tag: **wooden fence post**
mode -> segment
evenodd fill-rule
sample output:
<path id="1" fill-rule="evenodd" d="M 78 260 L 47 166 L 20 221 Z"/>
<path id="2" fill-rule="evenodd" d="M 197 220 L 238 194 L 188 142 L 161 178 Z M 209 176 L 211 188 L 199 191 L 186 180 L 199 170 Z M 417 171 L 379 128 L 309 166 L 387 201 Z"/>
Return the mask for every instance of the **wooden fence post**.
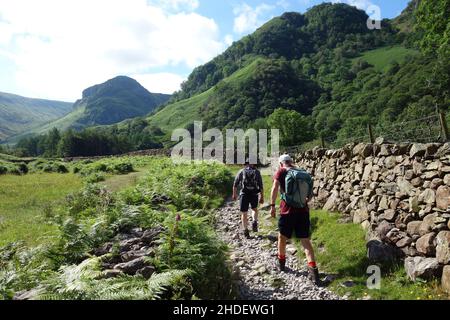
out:
<path id="1" fill-rule="evenodd" d="M 371 144 L 375 143 L 375 141 L 372 128 L 371 124 L 368 124 L 368 132 L 370 143 L 373 143 Z"/>
<path id="2" fill-rule="evenodd" d="M 446 117 L 444 112 L 440 112 L 439 115 L 440 123 L 441 127 L 441 131 L 445 140 L 445 141 L 449 141 L 449 132 L 447 124 Z"/>

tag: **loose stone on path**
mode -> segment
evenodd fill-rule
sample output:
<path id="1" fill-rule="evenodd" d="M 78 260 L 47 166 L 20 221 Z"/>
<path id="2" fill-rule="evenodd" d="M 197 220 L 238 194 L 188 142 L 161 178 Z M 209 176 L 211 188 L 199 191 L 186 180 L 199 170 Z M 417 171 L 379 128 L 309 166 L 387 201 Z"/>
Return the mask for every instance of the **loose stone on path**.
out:
<path id="1" fill-rule="evenodd" d="M 290 246 L 290 253 L 287 259 L 287 272 L 279 272 L 277 261 L 277 244 L 273 241 L 266 241 L 267 237 L 261 236 L 253 233 L 251 239 L 245 239 L 241 231 L 239 213 L 233 202 L 228 202 L 225 206 L 218 210 L 217 217 L 217 231 L 220 238 L 229 245 L 231 251 L 230 256 L 235 269 L 239 271 L 239 288 L 240 298 L 246 300 L 334 300 L 343 299 L 325 288 L 316 286 L 308 279 L 306 265 L 299 262 L 295 255 L 296 247 Z M 266 219 L 260 219 L 260 224 L 264 224 Z M 275 234 L 271 231 L 270 235 Z"/>

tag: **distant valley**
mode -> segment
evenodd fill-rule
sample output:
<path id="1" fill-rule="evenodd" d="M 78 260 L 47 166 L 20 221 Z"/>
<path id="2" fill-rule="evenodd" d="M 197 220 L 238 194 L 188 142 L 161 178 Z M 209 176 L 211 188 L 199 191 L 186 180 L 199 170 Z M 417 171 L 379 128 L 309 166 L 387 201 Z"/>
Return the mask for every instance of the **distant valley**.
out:
<path id="1" fill-rule="evenodd" d="M 69 113 L 72 109 L 73 103 L 39 99 L 33 99 L 7 93 L 0 92 L 0 141 L 12 136 L 57 119 L 62 117 Z"/>
<path id="2" fill-rule="evenodd" d="M 73 105 L 69 104 L 71 111 L 63 114 L 56 114 L 52 119 L 48 119 L 40 123 L 41 125 L 25 128 L 30 130 L 22 130 L 15 136 L 11 134 L 5 137 L 10 136 L 9 142 L 16 142 L 22 138 L 29 136 L 33 136 L 43 134 L 54 128 L 63 131 L 70 129 L 79 130 L 84 128 L 102 125 L 111 125 L 122 121 L 128 119 L 146 115 L 169 100 L 171 96 L 166 94 L 151 93 L 135 80 L 131 78 L 123 76 L 119 76 L 101 84 L 90 87 L 83 91 L 81 100 L 76 101 Z M 16 109 L 20 109 L 20 105 L 16 105 Z"/>

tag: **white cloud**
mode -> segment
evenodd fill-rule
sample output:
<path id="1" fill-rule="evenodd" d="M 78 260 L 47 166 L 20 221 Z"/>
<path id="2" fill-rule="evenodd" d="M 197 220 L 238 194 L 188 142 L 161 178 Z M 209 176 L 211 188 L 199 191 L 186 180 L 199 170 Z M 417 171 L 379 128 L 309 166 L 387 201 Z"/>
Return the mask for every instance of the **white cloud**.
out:
<path id="1" fill-rule="evenodd" d="M 200 5 L 199 0 L 150 0 L 149 3 L 168 10 L 181 11 L 192 11 L 196 10 L 199 6 Z"/>
<path id="2" fill-rule="evenodd" d="M 305 6 L 310 4 L 311 2 L 311 0 L 299 0 L 299 2 L 300 4 Z"/>
<path id="3" fill-rule="evenodd" d="M 382 15 L 381 8 L 369 0 L 332 0 L 332 3 L 345 3 L 355 7 L 366 12 L 370 18 L 376 20 L 380 20 L 382 19 Z"/>
<path id="4" fill-rule="evenodd" d="M 290 7 L 290 3 L 286 0 L 278 0 L 276 4 L 281 7 L 285 10 L 286 10 Z"/>
<path id="5" fill-rule="evenodd" d="M 138 82 L 148 90 L 153 93 L 164 93 L 171 94 L 181 89 L 181 83 L 186 79 L 179 75 L 171 73 L 155 73 L 153 74 L 141 74 L 131 75 L 131 77 L 138 81 Z"/>
<path id="6" fill-rule="evenodd" d="M 367 0 L 332 0 L 332 3 L 344 3 L 357 7 L 357 8 L 362 10 L 366 10 L 371 6 L 373 5 L 371 1 Z"/>
<path id="7" fill-rule="evenodd" d="M 241 34 L 253 31 L 259 27 L 264 23 L 264 16 L 275 8 L 274 6 L 263 3 L 259 5 L 254 8 L 245 3 L 235 7 L 234 12 L 235 16 L 234 23 L 234 31 L 239 34 Z"/>
<path id="8" fill-rule="evenodd" d="M 225 43 L 227 46 L 231 46 L 233 44 L 234 40 L 233 36 L 231 34 L 227 34 L 225 37 Z"/>
<path id="9" fill-rule="evenodd" d="M 172 12 L 143 0 L 38 0 L 0 0 L 0 23 L 2 27 L 0 35 L 0 53 L 13 59 L 17 69 L 11 80 L 16 82 L 16 87 L 29 95 L 67 100 L 74 100 L 80 96 L 82 90 L 91 85 L 102 82 L 119 74 L 129 75 L 138 74 L 145 76 L 149 79 L 156 79 L 148 70 L 170 66 L 180 66 L 192 68 L 209 60 L 224 49 L 224 44 L 219 37 L 219 29 L 215 21 L 193 12 L 182 11 Z M 187 4 L 192 8 L 196 8 L 198 0 L 170 0 L 172 6 Z M 165 81 L 169 85 L 166 91 L 174 89 L 174 77 L 169 81 L 166 73 Z M 2 28 L 7 24 L 9 28 Z"/>

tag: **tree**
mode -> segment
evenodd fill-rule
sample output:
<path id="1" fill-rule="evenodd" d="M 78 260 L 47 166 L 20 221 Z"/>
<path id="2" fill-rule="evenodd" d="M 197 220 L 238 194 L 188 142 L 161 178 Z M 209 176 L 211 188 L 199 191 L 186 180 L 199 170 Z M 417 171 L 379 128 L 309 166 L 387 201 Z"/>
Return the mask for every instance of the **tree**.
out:
<path id="1" fill-rule="evenodd" d="M 416 28 L 424 34 L 420 42 L 420 46 L 422 50 L 426 55 L 437 56 L 437 61 L 434 67 L 434 72 L 433 77 L 429 79 L 429 84 L 436 88 L 435 94 L 436 98 L 435 106 L 441 108 L 448 108 L 450 94 L 449 90 L 450 86 L 450 76 L 448 71 L 450 68 L 450 62 L 448 57 L 450 56 L 450 24 L 449 20 L 450 12 L 450 0 L 427 0 L 420 2 L 416 15 L 417 19 Z"/>
<path id="2" fill-rule="evenodd" d="M 58 145 L 61 138 L 61 136 L 58 129 L 57 128 L 53 128 L 48 134 L 44 142 L 44 156 L 49 157 L 53 157 L 57 155 L 58 153 Z"/>
<path id="3" fill-rule="evenodd" d="M 424 33 L 424 35 L 420 42 L 420 46 L 425 53 L 429 53 L 438 52 L 440 55 L 448 57 L 450 54 L 450 25 L 449 21 L 450 11 L 450 1 L 446 0 L 428 0 L 420 2 L 418 9 L 416 13 L 417 21 L 416 28 Z"/>
<path id="4" fill-rule="evenodd" d="M 312 130 L 310 122 L 309 123 L 308 118 L 293 110 L 289 110 L 278 108 L 268 117 L 267 122 L 271 129 L 280 129 L 280 144 L 284 146 L 291 146 L 301 144 L 312 140 L 314 136 Z"/>
<path id="5" fill-rule="evenodd" d="M 69 129 L 69 130 L 65 132 L 62 136 L 58 146 L 58 154 L 62 157 L 69 157 L 73 156 L 78 155 L 77 152 L 77 140 L 76 134 L 73 130 Z"/>

